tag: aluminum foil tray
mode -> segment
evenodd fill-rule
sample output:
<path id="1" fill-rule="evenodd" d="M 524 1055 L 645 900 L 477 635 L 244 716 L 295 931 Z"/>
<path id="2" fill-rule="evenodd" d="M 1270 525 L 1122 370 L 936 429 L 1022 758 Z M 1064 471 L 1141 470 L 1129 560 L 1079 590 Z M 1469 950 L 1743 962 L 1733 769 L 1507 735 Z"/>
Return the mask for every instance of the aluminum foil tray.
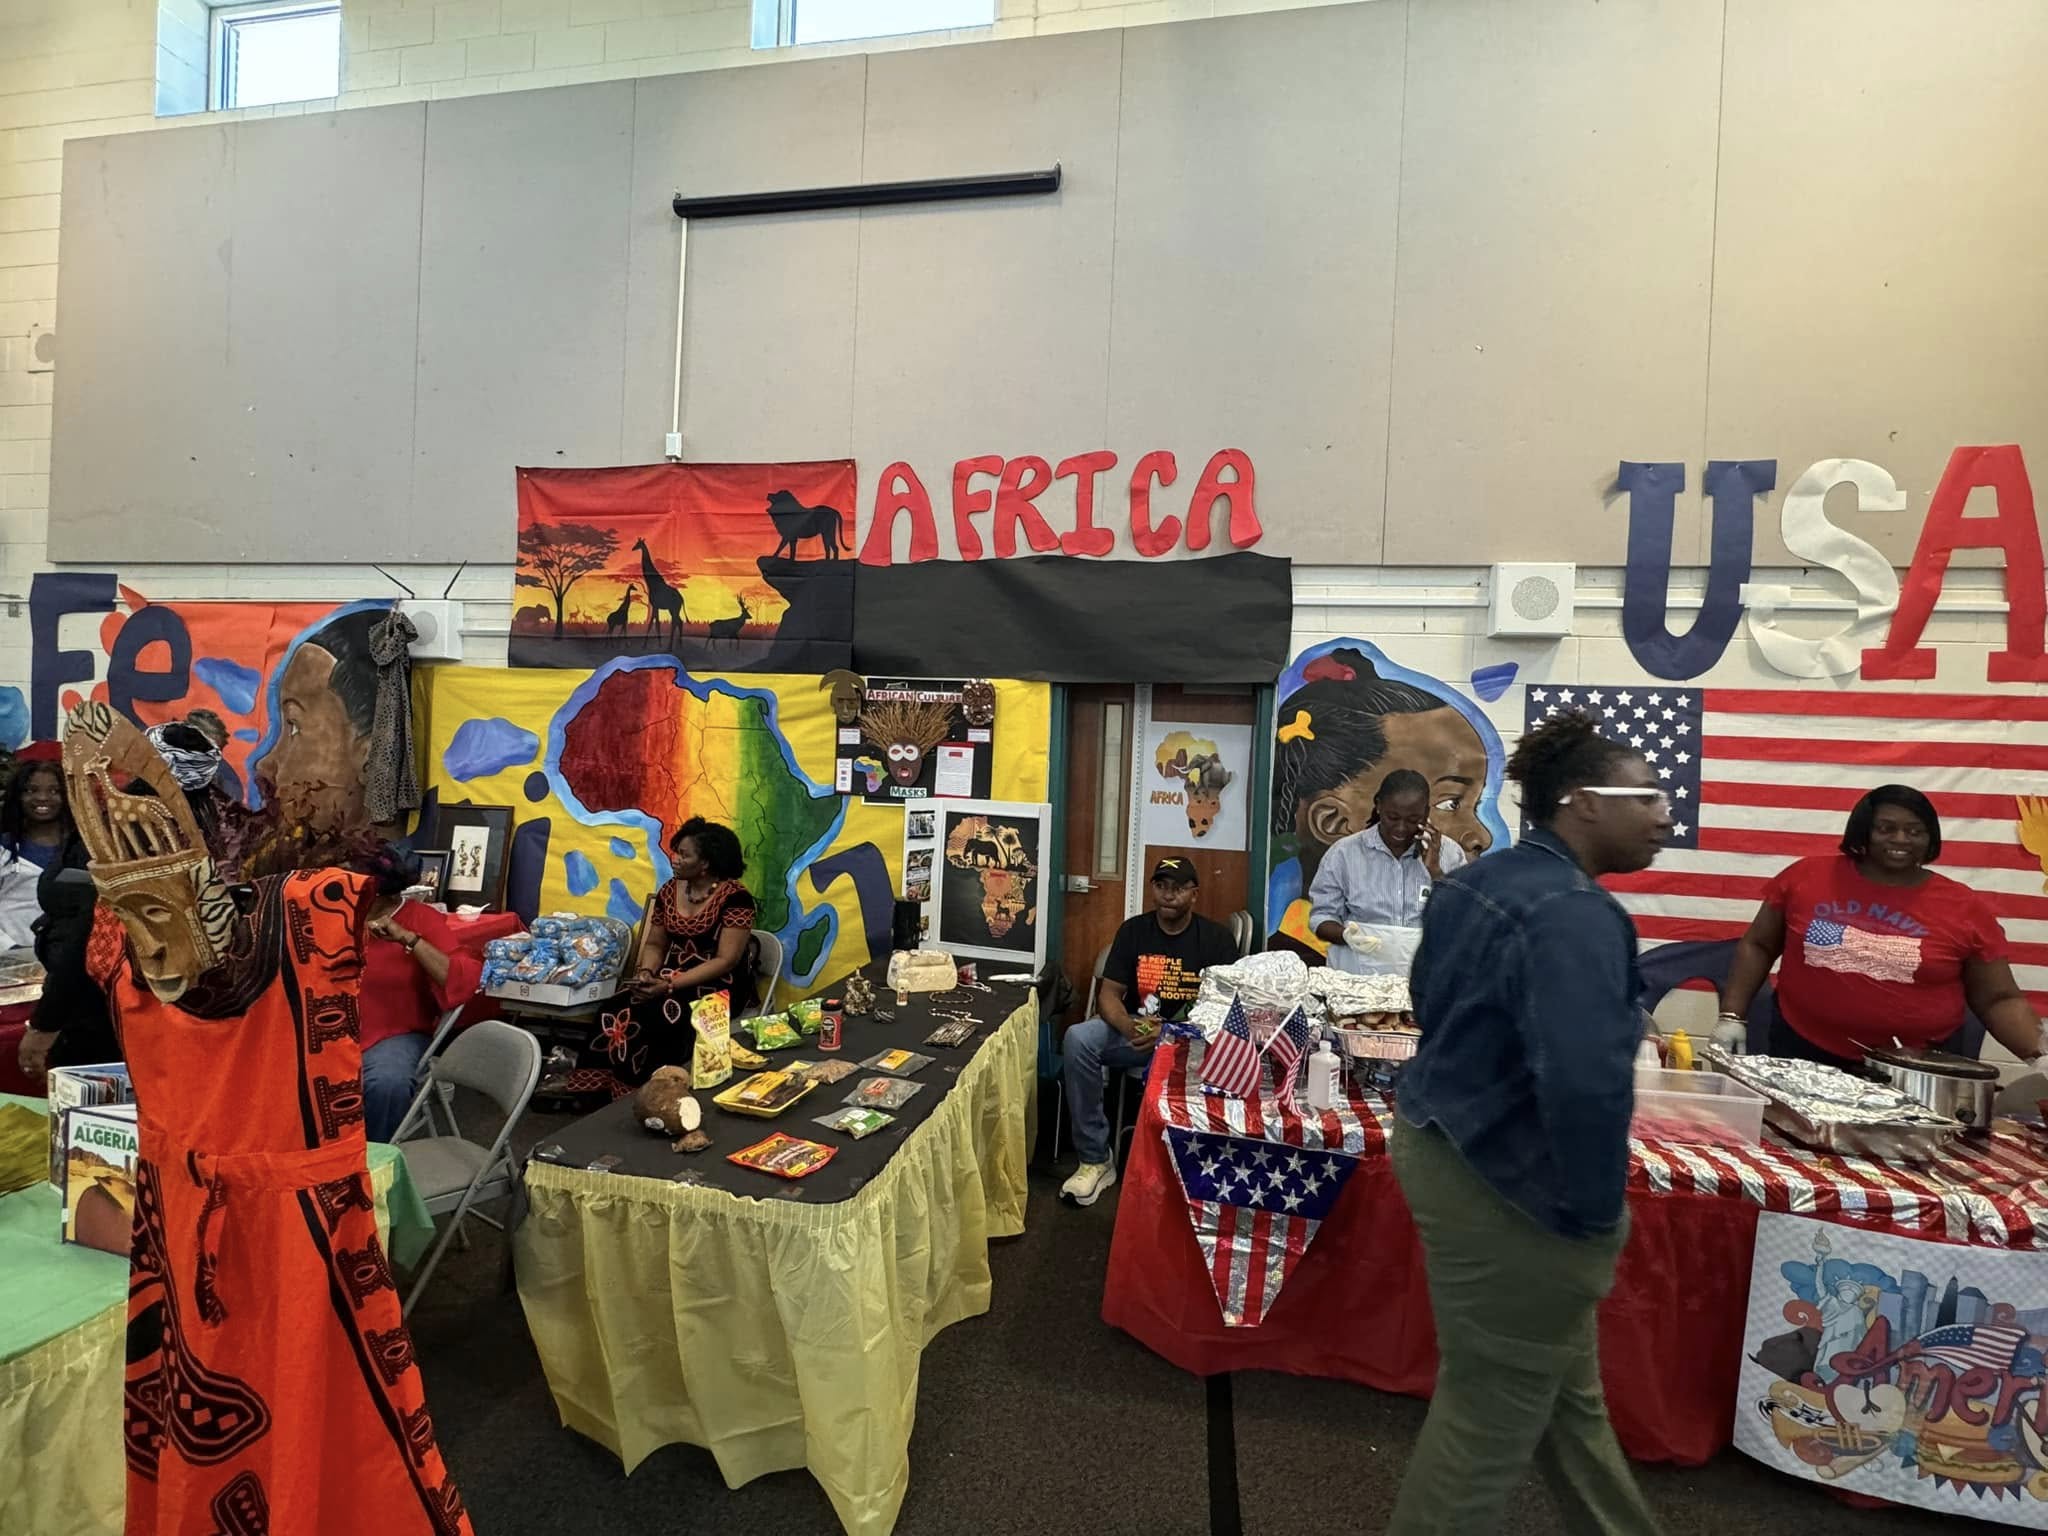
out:
<path id="1" fill-rule="evenodd" d="M 1830 1065 L 1770 1056 L 1732 1056 L 1719 1047 L 1710 1047 L 1702 1054 L 1707 1065 L 1766 1096 L 1765 1121 L 1780 1132 L 1807 1145 L 1844 1155 L 1915 1162 L 1931 1161 L 1964 1130 L 1959 1122 L 1931 1112 L 1895 1088 L 1864 1079 Z"/>

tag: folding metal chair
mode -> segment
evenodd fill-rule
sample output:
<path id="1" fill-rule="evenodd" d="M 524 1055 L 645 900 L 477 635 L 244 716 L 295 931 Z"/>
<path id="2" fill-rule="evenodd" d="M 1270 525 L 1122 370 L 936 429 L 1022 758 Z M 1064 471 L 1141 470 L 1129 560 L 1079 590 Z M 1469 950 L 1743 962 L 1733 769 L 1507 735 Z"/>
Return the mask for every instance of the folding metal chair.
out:
<path id="1" fill-rule="evenodd" d="M 1240 958 L 1248 957 L 1253 951 L 1256 934 L 1253 916 L 1248 910 L 1240 909 L 1231 914 L 1229 920 L 1230 932 Z"/>
<path id="2" fill-rule="evenodd" d="M 467 1005 L 463 1004 L 449 1010 L 442 1016 L 415 1073 L 414 1082 L 416 1089 L 428 1081 L 430 1064 L 443 1050 L 453 1033 L 457 1022 Z M 449 1135 L 458 1133 L 453 1108 L 454 1092 L 452 1084 L 442 1083 L 433 1099 L 425 1101 L 422 1119 L 430 1134 L 440 1134 L 433 1117 L 432 1104 L 436 1098 L 446 1119 Z M 410 1108 L 407 1118 L 393 1135 L 394 1142 L 407 1135 L 412 1119 Z"/>
<path id="3" fill-rule="evenodd" d="M 542 1055 L 535 1036 L 502 1021 L 487 1020 L 471 1025 L 430 1062 L 429 1075 L 401 1125 L 401 1138 L 445 1086 L 469 1088 L 493 1100 L 505 1118 L 488 1147 L 457 1134 L 429 1136 L 397 1142 L 411 1180 L 432 1216 L 453 1215 L 433 1244 L 405 1299 L 403 1312 L 408 1315 L 424 1290 L 447 1247 L 471 1213 L 502 1231 L 503 1223 L 472 1206 L 513 1193 L 520 1177 L 508 1143 L 526 1109 L 539 1079 Z"/>

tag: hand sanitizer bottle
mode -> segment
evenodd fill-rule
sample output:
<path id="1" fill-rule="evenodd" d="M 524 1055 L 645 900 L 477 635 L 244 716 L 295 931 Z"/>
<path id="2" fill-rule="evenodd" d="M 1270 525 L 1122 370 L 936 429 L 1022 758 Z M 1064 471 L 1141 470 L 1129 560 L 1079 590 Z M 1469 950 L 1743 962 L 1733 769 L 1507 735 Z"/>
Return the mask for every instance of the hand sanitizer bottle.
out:
<path id="1" fill-rule="evenodd" d="M 1341 1067 L 1340 1059 L 1325 1039 L 1310 1057 L 1307 1066 L 1306 1095 L 1309 1108 L 1321 1112 L 1330 1111 L 1341 1097 L 1340 1077 Z"/>

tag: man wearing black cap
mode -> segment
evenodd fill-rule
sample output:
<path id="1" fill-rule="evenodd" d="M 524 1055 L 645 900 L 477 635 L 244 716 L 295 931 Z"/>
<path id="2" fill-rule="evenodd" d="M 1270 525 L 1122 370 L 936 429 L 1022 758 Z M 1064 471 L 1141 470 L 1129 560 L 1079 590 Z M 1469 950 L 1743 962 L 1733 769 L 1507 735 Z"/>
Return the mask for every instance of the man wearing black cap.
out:
<path id="1" fill-rule="evenodd" d="M 1236 960 L 1238 951 L 1225 927 L 1194 912 L 1199 879 L 1193 862 L 1171 855 L 1158 861 L 1151 875 L 1152 909 L 1124 922 L 1110 947 L 1096 995 L 1097 1016 L 1068 1029 L 1063 1041 L 1065 1091 L 1080 1165 L 1062 1187 L 1062 1198 L 1076 1205 L 1090 1205 L 1116 1180 L 1116 1172 L 1104 1102 L 1105 1073 L 1145 1068 L 1163 1022 L 1183 1017 L 1196 999 L 1203 968 Z"/>

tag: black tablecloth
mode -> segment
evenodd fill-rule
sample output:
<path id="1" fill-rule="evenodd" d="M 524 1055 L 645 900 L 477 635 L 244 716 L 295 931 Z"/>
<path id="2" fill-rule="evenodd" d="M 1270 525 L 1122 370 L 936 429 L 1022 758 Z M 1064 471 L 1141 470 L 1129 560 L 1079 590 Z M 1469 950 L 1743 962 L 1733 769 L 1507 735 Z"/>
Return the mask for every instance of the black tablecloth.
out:
<path id="1" fill-rule="evenodd" d="M 750 1075 L 738 1069 L 727 1083 L 696 1093 L 713 1146 L 695 1154 L 674 1152 L 668 1137 L 645 1130 L 634 1117 L 630 1095 L 544 1139 L 533 1155 L 570 1167 L 586 1167 L 607 1154 L 621 1158 L 616 1174 L 669 1180 L 687 1171 L 707 1185 L 741 1196 L 831 1203 L 849 1199 L 882 1169 L 907 1134 L 925 1121 L 992 1033 L 1030 998 L 1028 983 L 990 983 L 986 991 L 967 988 L 941 994 L 913 993 L 907 1006 L 898 1009 L 892 994 L 879 990 L 880 964 L 870 972 L 878 981 L 877 1017 L 845 1016 L 838 1058 L 857 1064 L 855 1073 L 837 1083 L 823 1084 L 771 1120 L 736 1114 L 714 1105 L 711 1097 Z M 862 1060 L 895 1047 L 919 1052 L 934 1059 L 907 1080 L 924 1086 L 884 1129 L 859 1140 L 815 1123 L 815 1118 L 844 1108 L 846 1098 L 866 1077 L 891 1075 L 857 1067 Z M 776 1132 L 833 1146 L 838 1154 L 823 1169 L 796 1181 L 730 1163 L 726 1157 Z M 974 1015 L 975 1034 L 955 1048 L 925 1044 L 925 1037 L 948 1020 L 935 1011 Z M 794 1060 L 827 1061 L 836 1054 L 819 1051 L 816 1037 L 807 1037 L 799 1048 L 763 1054 L 774 1069 Z M 749 1038 L 735 1026 L 735 1040 L 749 1045 Z"/>

